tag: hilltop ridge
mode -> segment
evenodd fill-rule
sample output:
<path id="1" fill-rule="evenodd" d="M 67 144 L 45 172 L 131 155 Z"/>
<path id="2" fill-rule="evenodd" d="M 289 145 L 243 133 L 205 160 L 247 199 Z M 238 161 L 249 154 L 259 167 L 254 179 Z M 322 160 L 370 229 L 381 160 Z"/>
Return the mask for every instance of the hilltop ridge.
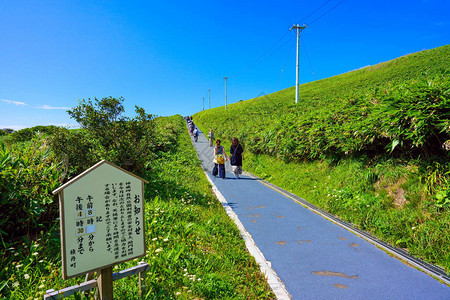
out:
<path id="1" fill-rule="evenodd" d="M 393 148 L 433 155 L 440 149 L 426 149 L 430 143 L 444 143 L 450 139 L 449 132 L 445 130 L 448 104 L 441 98 L 448 98 L 446 91 L 449 85 L 450 63 L 450 45 L 410 54 L 396 59 L 335 76 L 301 85 L 299 93 L 299 104 L 294 103 L 295 91 L 293 87 L 264 96 L 229 105 L 226 111 L 221 107 L 203 111 L 194 115 L 196 121 L 214 128 L 219 135 L 226 139 L 237 136 L 244 140 L 249 150 L 255 153 L 264 153 L 288 159 L 314 158 L 323 155 L 347 154 L 362 151 L 382 151 Z M 401 131 L 390 125 L 401 119 L 407 120 L 400 123 Z M 433 120 L 428 120 L 426 114 L 433 114 Z M 424 123 L 416 124 L 418 119 L 425 119 Z M 423 101 L 418 101 L 419 94 Z M 336 138 L 342 134 L 344 138 Z"/>
<path id="2" fill-rule="evenodd" d="M 200 112 L 193 116 L 195 122 L 203 130 L 214 129 L 216 137 L 226 142 L 235 136 L 243 143 L 245 151 L 244 169 L 285 189 L 362 230 L 366 231 L 395 247 L 406 249 L 413 255 L 443 268 L 449 275 L 450 269 L 450 158 L 450 45 L 418 52 L 372 66 L 306 84 L 300 86 L 300 100 L 298 104 L 294 103 L 295 91 L 293 87 L 265 96 L 229 105 L 227 110 L 222 107 Z"/>

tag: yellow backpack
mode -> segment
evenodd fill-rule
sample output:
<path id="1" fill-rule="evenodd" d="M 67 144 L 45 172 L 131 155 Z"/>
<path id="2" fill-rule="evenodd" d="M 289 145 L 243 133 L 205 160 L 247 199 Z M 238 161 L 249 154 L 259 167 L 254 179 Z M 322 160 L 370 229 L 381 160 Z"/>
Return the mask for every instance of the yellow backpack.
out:
<path id="1" fill-rule="evenodd" d="M 216 160 L 218 164 L 223 164 L 225 163 L 224 156 L 221 154 L 217 154 L 216 156 Z"/>

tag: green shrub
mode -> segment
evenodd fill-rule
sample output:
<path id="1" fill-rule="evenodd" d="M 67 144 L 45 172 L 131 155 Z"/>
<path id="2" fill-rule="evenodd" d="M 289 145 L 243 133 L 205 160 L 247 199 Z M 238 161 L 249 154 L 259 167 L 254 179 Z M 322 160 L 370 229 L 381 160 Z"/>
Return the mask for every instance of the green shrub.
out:
<path id="1" fill-rule="evenodd" d="M 0 136 L 3 136 L 8 135 L 14 131 L 12 129 L 8 129 L 6 128 L 4 129 L 0 129 Z"/>
<path id="2" fill-rule="evenodd" d="M 55 155 L 59 161 L 63 162 L 65 167 L 68 171 L 68 179 L 79 174 L 101 160 L 99 153 L 96 150 L 96 144 L 93 139 L 89 139 L 83 130 L 69 130 L 65 128 L 59 128 L 50 139 L 49 143 Z"/>
<path id="3" fill-rule="evenodd" d="M 438 154 L 442 154 L 444 142 L 450 139 L 450 78 L 447 76 L 440 76 L 428 80 L 422 79 L 390 85 L 387 89 L 378 92 L 373 97 L 379 104 L 374 107 L 374 114 L 372 118 L 379 127 L 379 135 L 385 135 L 390 141 L 388 147 L 391 152 L 397 147 L 401 151 L 420 150 L 420 153 L 429 157 Z"/>
<path id="4" fill-rule="evenodd" d="M 63 171 L 60 164 L 54 162 L 51 151 L 39 134 L 30 141 L 16 146 L 14 151 L 8 150 L 3 143 L 0 143 L 0 192 L 1 198 L 0 223 L 1 227 L 0 234 L 4 246 L 14 242 L 19 238 L 24 236 L 28 239 L 41 230 L 51 226 L 58 214 L 58 204 L 51 192 L 58 187 L 63 175 Z"/>
<path id="5" fill-rule="evenodd" d="M 35 126 L 30 128 L 26 128 L 16 131 L 12 132 L 9 137 L 10 138 L 12 142 L 23 142 L 31 140 L 35 135 L 37 132 L 44 133 L 50 135 L 52 135 L 58 128 L 58 127 L 51 125 L 49 126 Z"/>
<path id="6" fill-rule="evenodd" d="M 79 170 L 92 163 L 94 159 L 104 159 L 138 175 L 143 174 L 146 168 L 146 164 L 158 149 L 158 144 L 155 133 L 154 115 L 145 113 L 144 109 L 136 106 L 136 116 L 132 118 L 124 116 L 125 109 L 123 105 L 124 98 L 117 99 L 110 97 L 99 100 L 95 97 L 94 101 L 81 99 L 78 106 L 68 111 L 69 115 L 81 125 L 83 129 L 81 133 L 70 133 L 61 130 L 53 139 L 52 146 L 60 159 L 69 162 L 70 166 Z M 71 154 L 71 150 L 78 146 L 77 142 L 81 142 L 81 148 Z"/>

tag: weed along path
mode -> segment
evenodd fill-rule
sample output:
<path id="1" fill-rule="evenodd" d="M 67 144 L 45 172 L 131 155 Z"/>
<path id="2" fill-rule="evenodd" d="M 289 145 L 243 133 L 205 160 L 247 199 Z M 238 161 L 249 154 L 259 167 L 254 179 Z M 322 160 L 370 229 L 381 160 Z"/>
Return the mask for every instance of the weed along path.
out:
<path id="1" fill-rule="evenodd" d="M 298 299 L 450 299 L 450 288 L 432 277 L 392 256 L 366 240 L 298 203 L 255 177 L 245 175 L 239 180 L 234 179 L 229 162 L 226 166 L 227 179 L 216 178 L 211 174 L 212 168 L 213 149 L 208 143 L 204 135 L 200 134 L 198 142 L 193 142 L 205 171 L 225 209 L 231 211 L 230 216 L 236 216 L 235 221 L 240 229 L 249 250 L 255 257 L 268 278 L 269 283 L 279 299 L 287 298 Z"/>

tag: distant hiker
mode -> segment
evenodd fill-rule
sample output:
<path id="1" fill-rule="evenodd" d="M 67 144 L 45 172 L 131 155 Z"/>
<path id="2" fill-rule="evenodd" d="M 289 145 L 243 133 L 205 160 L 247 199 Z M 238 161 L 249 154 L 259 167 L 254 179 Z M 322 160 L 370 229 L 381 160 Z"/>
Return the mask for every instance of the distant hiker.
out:
<path id="1" fill-rule="evenodd" d="M 198 140 L 198 138 L 199 132 L 197 128 L 195 128 L 193 132 L 194 140 L 196 143 Z"/>
<path id="2" fill-rule="evenodd" d="M 215 137 L 212 129 L 211 128 L 209 134 L 208 132 L 209 142 L 209 146 L 212 147 L 213 147 L 214 139 Z"/>
<path id="3" fill-rule="evenodd" d="M 219 175 L 220 178 L 225 179 L 226 175 L 225 174 L 225 161 L 229 159 L 228 158 L 221 143 L 220 139 L 216 139 L 216 146 L 214 149 L 214 161 L 213 159 L 214 165 L 212 175 L 215 176 Z"/>
<path id="4" fill-rule="evenodd" d="M 243 154 L 244 150 L 239 141 L 236 137 L 232 137 L 232 144 L 230 148 L 231 159 L 230 160 L 234 174 L 236 179 L 239 179 L 239 175 L 243 174 L 242 173 L 242 162 L 244 158 Z"/>
<path id="5" fill-rule="evenodd" d="M 193 132 L 195 128 L 195 124 L 191 121 L 191 123 L 189 125 L 189 130 L 191 137 L 193 134 Z"/>

